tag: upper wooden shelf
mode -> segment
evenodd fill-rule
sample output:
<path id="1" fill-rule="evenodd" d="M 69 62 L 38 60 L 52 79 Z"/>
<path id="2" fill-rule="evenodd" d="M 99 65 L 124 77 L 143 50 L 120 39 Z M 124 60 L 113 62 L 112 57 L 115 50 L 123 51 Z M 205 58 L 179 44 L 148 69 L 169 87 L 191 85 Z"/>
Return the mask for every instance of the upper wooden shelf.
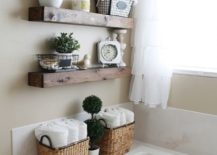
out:
<path id="1" fill-rule="evenodd" d="M 67 9 L 63 9 L 48 7 L 33 7 L 29 8 L 29 21 L 37 21 L 55 23 L 71 24 L 80 25 L 95 26 L 113 28 L 124 28 L 129 29 L 133 28 L 133 20 L 132 18 L 128 18 L 115 16 L 106 15 L 81 11 L 71 10 Z"/>
<path id="2" fill-rule="evenodd" d="M 67 72 L 48 73 L 40 72 L 30 72 L 28 75 L 28 82 L 29 86 L 39 87 L 42 88 L 46 88 L 56 86 L 66 85 L 71 84 L 80 83 L 97 81 L 113 79 L 117 78 L 126 77 L 131 75 L 131 69 L 127 67 L 123 67 L 119 68 L 100 68 L 96 69 L 80 70 L 73 71 Z"/>

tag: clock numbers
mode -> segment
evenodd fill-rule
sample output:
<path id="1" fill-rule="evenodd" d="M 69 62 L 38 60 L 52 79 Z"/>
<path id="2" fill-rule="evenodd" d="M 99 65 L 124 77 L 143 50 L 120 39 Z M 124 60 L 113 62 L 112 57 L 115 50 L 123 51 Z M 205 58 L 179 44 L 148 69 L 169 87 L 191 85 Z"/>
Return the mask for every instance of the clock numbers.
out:
<path id="1" fill-rule="evenodd" d="M 117 50 L 115 46 L 113 45 L 104 45 L 102 48 L 101 53 L 102 51 L 102 56 L 106 61 L 110 61 L 114 60 L 117 56 L 118 52 L 117 54 Z"/>

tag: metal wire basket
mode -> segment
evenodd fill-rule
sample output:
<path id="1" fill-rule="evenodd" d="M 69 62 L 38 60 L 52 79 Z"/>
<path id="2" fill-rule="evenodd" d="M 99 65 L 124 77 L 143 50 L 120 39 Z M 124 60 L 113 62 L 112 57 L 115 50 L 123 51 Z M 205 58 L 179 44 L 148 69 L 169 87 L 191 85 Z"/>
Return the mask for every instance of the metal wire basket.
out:
<path id="1" fill-rule="evenodd" d="M 70 55 L 66 56 L 54 54 L 36 54 L 39 66 L 44 70 L 51 71 L 55 71 L 69 69 L 76 69 L 78 68 L 74 65 L 77 64 L 79 57 L 79 55 Z"/>
<path id="2" fill-rule="evenodd" d="M 97 12 L 101 14 L 109 15 L 110 13 L 111 0 L 97 0 L 96 9 L 97 7 Z"/>
<path id="3" fill-rule="evenodd" d="M 97 0 L 96 9 L 97 7 L 97 12 L 101 14 L 110 15 L 125 17 L 128 17 L 130 13 L 132 6 L 134 2 L 134 0 Z"/>

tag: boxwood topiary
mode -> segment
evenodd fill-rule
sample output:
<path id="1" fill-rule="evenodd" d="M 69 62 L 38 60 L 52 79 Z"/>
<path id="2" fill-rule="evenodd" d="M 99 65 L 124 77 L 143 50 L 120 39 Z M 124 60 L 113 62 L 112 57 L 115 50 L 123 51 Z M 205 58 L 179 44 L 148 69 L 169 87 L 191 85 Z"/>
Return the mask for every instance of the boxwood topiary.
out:
<path id="1" fill-rule="evenodd" d="M 101 110 L 102 106 L 102 102 L 100 98 L 94 95 L 93 95 L 86 97 L 83 102 L 83 108 L 87 113 L 91 114 L 91 118 L 85 121 L 85 122 L 87 125 L 88 135 L 90 138 L 90 150 L 93 150 L 97 148 L 96 144 L 99 139 L 102 138 L 102 137 L 104 133 L 104 129 L 105 121 L 102 119 L 97 119 L 95 116 L 95 114 L 99 113 Z"/>
<path id="2" fill-rule="evenodd" d="M 101 139 L 104 133 L 104 126 L 103 126 L 101 121 L 103 120 L 101 119 L 89 119 L 84 122 L 87 124 L 87 129 L 88 135 L 90 139 L 90 150 L 93 150 L 97 148 L 96 143 L 99 142 L 97 141 Z"/>
<path id="3" fill-rule="evenodd" d="M 83 102 L 83 108 L 86 112 L 91 114 L 93 120 L 94 117 L 94 114 L 96 114 L 100 112 L 102 107 L 102 102 L 100 98 L 94 95 L 93 95 L 86 97 Z"/>

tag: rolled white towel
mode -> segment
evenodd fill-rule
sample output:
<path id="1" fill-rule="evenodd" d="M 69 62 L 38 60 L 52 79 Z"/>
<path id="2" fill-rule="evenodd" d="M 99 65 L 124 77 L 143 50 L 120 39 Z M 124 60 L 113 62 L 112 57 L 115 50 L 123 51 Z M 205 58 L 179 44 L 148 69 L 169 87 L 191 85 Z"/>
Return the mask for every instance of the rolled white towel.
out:
<path id="1" fill-rule="evenodd" d="M 120 111 L 120 124 L 121 126 L 126 124 L 127 123 L 126 118 L 126 114 L 122 111 Z"/>
<path id="2" fill-rule="evenodd" d="M 120 126 L 120 115 L 116 114 L 117 113 L 107 112 L 104 112 L 100 113 L 99 117 L 103 118 L 106 122 L 108 128 L 115 128 Z"/>
<path id="3" fill-rule="evenodd" d="M 113 109 L 112 110 L 107 113 L 109 113 L 113 114 L 117 116 L 117 119 L 120 119 L 120 126 L 127 124 L 126 123 L 126 116 L 124 112 L 115 108 Z"/>
<path id="4" fill-rule="evenodd" d="M 131 111 L 127 109 L 123 108 L 117 108 L 117 110 L 119 110 L 125 113 L 126 119 L 126 123 L 128 124 L 134 122 L 135 118 L 134 117 L 134 112 Z"/>
<path id="5" fill-rule="evenodd" d="M 83 139 L 87 138 L 87 125 L 86 124 L 82 122 L 81 124 L 80 122 L 79 129 L 79 140 L 83 140 Z"/>
<path id="6" fill-rule="evenodd" d="M 67 145 L 68 131 L 67 129 L 58 125 L 53 122 L 48 122 L 50 123 L 45 123 L 39 126 L 35 129 L 35 134 L 36 138 L 40 141 L 40 140 L 43 135 L 47 135 L 50 138 L 54 148 L 62 147 Z M 43 141 L 43 145 L 44 144 L 49 146 L 49 143 L 47 139 L 44 139 Z"/>
<path id="7" fill-rule="evenodd" d="M 87 138 L 87 125 L 83 122 L 73 119 L 69 119 L 67 122 L 70 124 L 74 124 L 78 126 L 78 131 L 79 129 L 78 136 L 78 140 L 82 140 L 86 138 Z"/>
<path id="8" fill-rule="evenodd" d="M 126 120 L 126 116 L 125 112 L 124 112 L 118 108 L 107 108 L 106 107 L 105 112 L 111 113 L 116 115 L 120 115 L 120 126 L 124 125 L 128 122 Z M 119 119 L 119 116 L 118 117 Z"/>
<path id="9" fill-rule="evenodd" d="M 65 127 L 68 131 L 67 145 L 68 144 L 70 144 L 78 141 L 79 139 L 79 130 L 78 125 L 79 124 L 68 121 L 68 119 L 63 119 L 65 120 L 57 121 L 56 120 L 56 124 L 60 126 Z"/>

